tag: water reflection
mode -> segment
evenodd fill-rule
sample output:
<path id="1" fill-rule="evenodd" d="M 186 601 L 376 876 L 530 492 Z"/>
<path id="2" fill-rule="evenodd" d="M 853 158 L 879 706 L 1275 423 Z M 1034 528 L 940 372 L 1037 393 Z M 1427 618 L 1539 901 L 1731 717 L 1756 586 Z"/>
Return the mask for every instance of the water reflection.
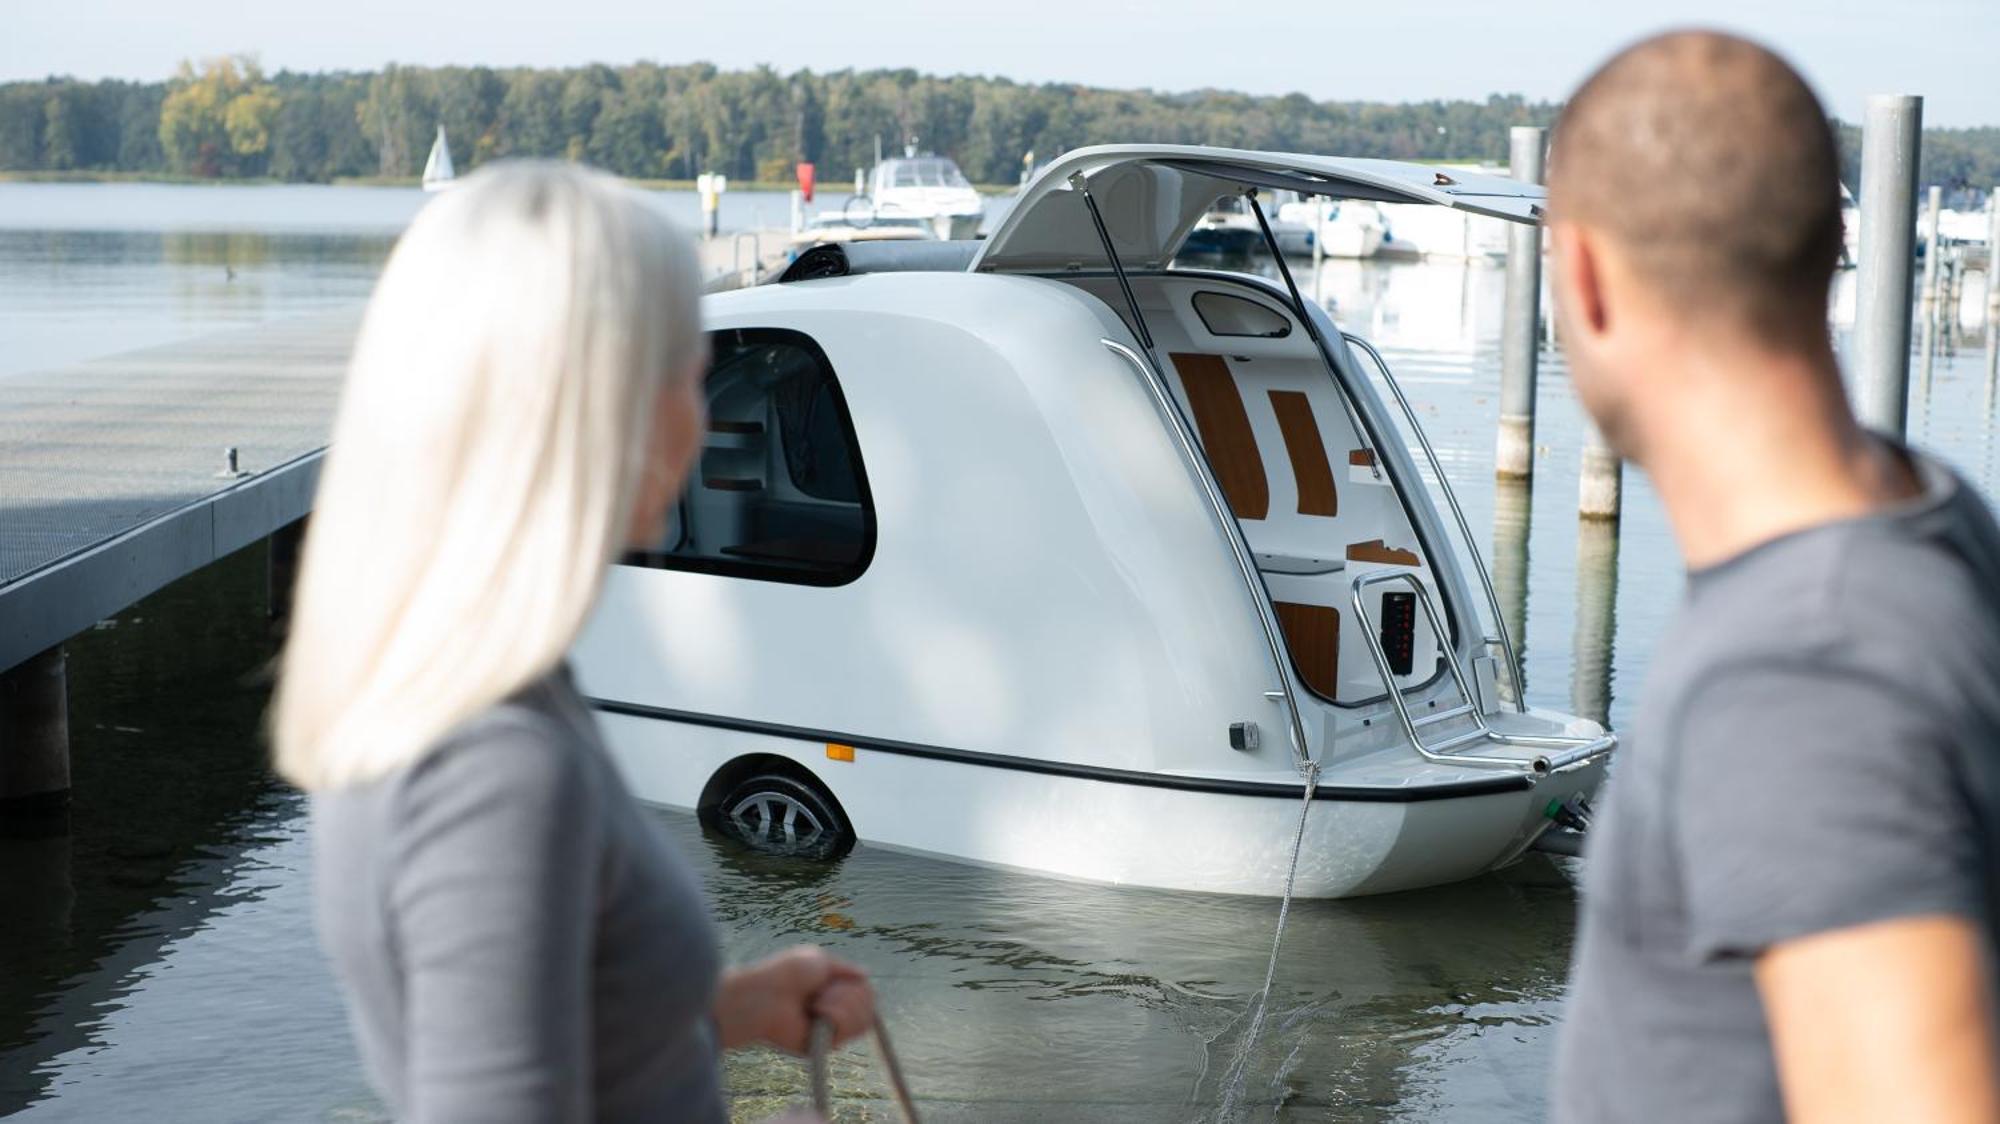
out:
<path id="1" fill-rule="evenodd" d="M 1576 610 L 1572 646 L 1573 676 L 1570 702 L 1573 712 L 1608 726 L 1611 709 L 1617 610 L 1619 534 L 1616 521 L 1588 519 L 1579 521 L 1576 566 Z"/>
<path id="2" fill-rule="evenodd" d="M 803 938 L 827 943 L 875 971 L 889 1019 L 920 1099 L 945 1117 L 975 1119 L 1202 1119 L 1214 1110 L 1247 1003 L 1260 982 L 1275 912 L 1268 901 L 1102 887 L 954 864 L 862 846 L 832 870 L 744 854 L 682 815 L 661 815 L 681 847 L 698 856 L 733 955 L 757 955 Z M 1295 905 L 1273 994 L 1274 1013 L 1251 1067 L 1245 1098 L 1258 1119 L 1423 1119 L 1438 1107 L 1482 1104 L 1506 1117 L 1528 1118 L 1540 1100 L 1541 1062 L 1526 1059 L 1552 1030 L 1552 1001 L 1563 983 L 1574 904 L 1568 876 L 1539 859 L 1508 874 L 1430 893 Z M 756 1091 L 756 1106 L 772 1107 L 803 1092 L 805 1074 L 794 1062 L 752 1056 L 731 1065 L 731 1088 Z M 849 1075 L 858 1097 L 880 1096 L 876 1075 L 859 1065 Z M 1495 1037 L 1514 1039 L 1520 1070 L 1489 1053 Z M 1480 941 L 1462 939 L 1467 923 L 1478 925 Z"/>
<path id="3" fill-rule="evenodd" d="M 262 617 L 262 560 L 252 551 L 152 599 L 70 646 L 78 796 L 73 839 L 0 849 L 0 1061 L 0 1113 L 115 1119 L 165 1112 L 234 1119 L 375 1115 L 311 932 L 307 852 L 296 800 L 271 785 L 257 732 L 271 642 Z M 730 958 L 743 960 L 803 939 L 828 942 L 873 970 L 923 1105 L 941 1120 L 1198 1119 L 1211 1115 L 1247 1002 L 1261 982 L 1274 903 L 1084 885 L 861 848 L 833 867 L 761 858 L 706 836 L 690 817 L 661 813 L 662 824 L 701 867 Z M 1575 913 L 1570 869 L 1536 858 L 1498 875 L 1421 894 L 1296 906 L 1248 1089 L 1257 1119 L 1538 1121 Z M 1574 519 L 1582 422 L 1557 351 L 1542 355 L 1537 435 L 1549 449 L 1531 485 L 1492 483 L 1501 271 L 1480 262 L 1390 264 L 1331 260 L 1313 280 L 1341 324 L 1379 342 L 1437 446 L 1474 527 L 1492 526 L 1491 563 L 1506 625 L 1523 650 L 1528 701 L 1619 724 L 1681 590 L 1680 565 L 1657 500 L 1641 473 L 1629 475 L 1620 525 Z M 191 334 L 241 316 L 279 315 L 364 292 L 388 243 L 383 232 L 272 231 L 217 235 L 0 230 L 0 366 L 40 348 L 103 348 L 131 323 Z M 1912 411 L 1912 436 L 1992 488 L 1995 386 L 1947 346 L 1934 356 L 1930 412 Z M 743 1119 L 800 1096 L 805 1076 L 796 1061 L 755 1054 L 730 1060 L 727 1082 Z M 836 1084 L 853 1108 L 888 1118 L 867 1052 L 851 1051 L 836 1065 Z"/>
<path id="4" fill-rule="evenodd" d="M 1490 564 L 1492 578 L 1507 634 L 1512 639 L 1521 667 L 1522 682 L 1501 686 L 1503 698 L 1510 703 L 1521 700 L 1528 689 L 1526 670 L 1529 647 L 1528 632 L 1529 568 L 1533 497 L 1530 482 L 1508 478 L 1496 478 L 1493 487 L 1493 547 Z"/>
<path id="5" fill-rule="evenodd" d="M 259 676 L 273 649 L 264 615 L 263 552 L 253 547 L 163 591 L 69 643 L 73 793 L 72 836 L 54 840 L 0 840 L 0 893 L 9 903 L 0 927 L 0 1115 L 44 1101 L 72 1116 L 131 1116 L 157 1094 L 183 1106 L 195 1104 L 218 1043 L 255 1052 L 258 1036 L 281 1026 L 296 1033 L 323 977 L 284 970 L 239 995 L 250 961 L 237 950 L 198 979 L 206 1004 L 158 1003 L 164 969 L 215 929 L 222 915 L 257 905 L 271 885 L 262 854 L 297 823 L 298 802 L 273 784 L 264 767 L 258 728 L 265 694 Z M 247 924 L 234 936 L 259 948 L 275 943 L 285 962 L 317 958 L 293 931 L 305 924 L 303 912 L 290 925 Z M 158 1090 L 138 1062 L 178 1049 L 194 1053 L 198 1066 Z M 195 1036 L 134 1033 L 141 1009 L 195 1023 Z M 278 1032 L 280 1057 L 297 1066 L 301 1051 Z M 232 1010 L 221 1022 L 191 1016 Z"/>

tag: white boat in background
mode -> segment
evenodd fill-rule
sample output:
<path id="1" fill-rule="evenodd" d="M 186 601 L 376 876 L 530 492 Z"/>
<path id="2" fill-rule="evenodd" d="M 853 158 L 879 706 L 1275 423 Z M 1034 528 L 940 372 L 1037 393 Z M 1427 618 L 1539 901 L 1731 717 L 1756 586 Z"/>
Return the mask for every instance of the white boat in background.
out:
<path id="1" fill-rule="evenodd" d="M 885 241 L 915 241 L 934 240 L 937 236 L 930 221 L 913 217 L 885 217 L 849 208 L 838 211 L 823 211 L 808 219 L 791 239 L 795 247 L 803 248 L 818 244 Z"/>
<path id="2" fill-rule="evenodd" d="M 1232 194 L 1219 199 L 1197 222 L 1180 249 L 1182 253 L 1192 254 L 1235 255 L 1255 252 L 1263 248 L 1263 233 L 1242 194 Z M 1287 256 L 1309 256 L 1312 251 L 1314 232 L 1309 222 L 1285 217 L 1282 207 L 1265 211 L 1273 239 L 1281 252 Z"/>
<path id="3" fill-rule="evenodd" d="M 1386 230 L 1378 256 L 1408 259 L 1432 257 L 1477 260 L 1504 260 L 1507 252 L 1506 223 L 1449 209 L 1416 205 L 1383 203 L 1378 206 Z"/>
<path id="4" fill-rule="evenodd" d="M 444 128 L 440 123 L 422 174 L 422 188 L 428 192 L 439 191 L 452 186 L 455 181 L 455 172 Z"/>
<path id="5" fill-rule="evenodd" d="M 575 651 L 575 670 L 634 794 L 687 809 L 753 848 L 831 856 L 859 843 L 1109 883 L 1222 893 L 1328 898 L 1432 886 L 1511 864 L 1536 845 L 1570 853 L 1616 739 L 1592 721 L 1503 697 L 1498 684 L 1521 681 L 1498 601 L 1445 473 L 1374 344 L 1343 329 L 1287 281 L 1174 262 L 1184 240 L 1218 197 L 1281 186 L 1345 200 L 1391 198 L 1533 224 L 1543 189 L 1486 176 L 1442 186 L 1431 168 L 1388 161 L 1161 145 L 1080 148 L 1051 164 L 984 241 L 822 245 L 803 253 L 775 283 L 703 298 L 713 359 L 700 464 L 661 538 L 616 565 Z"/>
<path id="6" fill-rule="evenodd" d="M 1386 234 L 1386 227 L 1375 204 L 1359 200 L 1328 201 L 1310 198 L 1281 204 L 1278 210 L 1278 220 L 1305 225 L 1311 231 L 1324 256 L 1357 259 L 1373 257 L 1380 250 Z"/>
<path id="7" fill-rule="evenodd" d="M 928 224 L 939 239 L 975 239 L 984 213 L 984 202 L 953 160 L 937 155 L 916 155 L 916 144 L 910 144 L 904 156 L 879 161 L 870 176 L 867 195 L 872 202 L 877 221 L 915 219 Z"/>

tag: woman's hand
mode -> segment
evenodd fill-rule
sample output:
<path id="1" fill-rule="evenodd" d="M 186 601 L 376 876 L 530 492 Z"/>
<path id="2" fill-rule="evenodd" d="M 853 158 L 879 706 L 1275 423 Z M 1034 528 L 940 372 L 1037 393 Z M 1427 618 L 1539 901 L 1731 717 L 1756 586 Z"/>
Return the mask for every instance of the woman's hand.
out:
<path id="1" fill-rule="evenodd" d="M 713 1011 L 724 1050 L 762 1043 L 799 1056 L 808 1052 L 811 1027 L 815 1018 L 825 1018 L 833 1028 L 836 1047 L 870 1029 L 875 1017 L 874 997 L 866 974 L 858 967 L 814 946 L 798 946 L 723 975 Z"/>

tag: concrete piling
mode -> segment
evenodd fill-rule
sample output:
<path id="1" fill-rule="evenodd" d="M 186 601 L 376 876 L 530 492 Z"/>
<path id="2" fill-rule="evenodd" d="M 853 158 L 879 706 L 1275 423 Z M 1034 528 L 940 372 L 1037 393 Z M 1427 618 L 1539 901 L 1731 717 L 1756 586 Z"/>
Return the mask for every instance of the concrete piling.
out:
<path id="1" fill-rule="evenodd" d="M 1901 438 L 1906 432 L 1916 189 L 1923 99 L 1908 95 L 1873 96 L 1868 102 L 1863 133 L 1856 322 L 1853 350 L 1853 378 L 1857 412 L 1863 423 Z"/>
<path id="2" fill-rule="evenodd" d="M 1986 381 L 1989 401 L 1993 398 L 1996 382 L 2000 382 L 2000 280 L 1995 279 L 2000 276 L 2000 185 L 1996 185 L 1989 194 L 1988 204 L 1989 210 L 1988 245 L 1985 274 L 1986 291 L 1985 338 Z"/>
<path id="3" fill-rule="evenodd" d="M 65 657 L 60 645 L 44 651 L 0 675 L 0 834 L 12 837 L 42 837 L 67 832 L 70 774 Z"/>
<path id="4" fill-rule="evenodd" d="M 1942 188 L 1938 185 L 1931 185 L 1928 190 L 1927 212 L 1929 225 L 1926 240 L 1926 255 L 1922 289 L 1924 305 L 1934 308 L 1939 298 L 1941 272 L 1940 236 L 1942 201 Z"/>
<path id="5" fill-rule="evenodd" d="M 1539 225 L 1516 224 L 1510 228 L 1503 323 L 1499 429 L 1496 452 L 1496 474 L 1504 478 L 1527 479 L 1533 474 L 1536 384 L 1538 353 L 1542 231 Z M 1510 130 L 1510 172 L 1515 178 L 1532 183 L 1543 182 L 1545 129 L 1518 125 Z"/>
<path id="6" fill-rule="evenodd" d="M 1585 417 L 1585 439 L 1581 455 L 1579 497 L 1579 515 L 1586 521 L 1616 522 L 1620 518 L 1622 506 L 1622 460 L 1610 447 L 1596 425 Z"/>

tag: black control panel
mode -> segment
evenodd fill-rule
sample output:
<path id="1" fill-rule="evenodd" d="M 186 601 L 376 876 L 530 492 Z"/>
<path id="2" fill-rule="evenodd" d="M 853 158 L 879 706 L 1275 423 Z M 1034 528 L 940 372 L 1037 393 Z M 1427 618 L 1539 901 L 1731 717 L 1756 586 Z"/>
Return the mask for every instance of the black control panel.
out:
<path id="1" fill-rule="evenodd" d="M 1391 671 L 1400 676 L 1408 676 L 1413 669 L 1416 604 L 1414 592 L 1385 592 L 1382 602 L 1381 644 Z"/>

